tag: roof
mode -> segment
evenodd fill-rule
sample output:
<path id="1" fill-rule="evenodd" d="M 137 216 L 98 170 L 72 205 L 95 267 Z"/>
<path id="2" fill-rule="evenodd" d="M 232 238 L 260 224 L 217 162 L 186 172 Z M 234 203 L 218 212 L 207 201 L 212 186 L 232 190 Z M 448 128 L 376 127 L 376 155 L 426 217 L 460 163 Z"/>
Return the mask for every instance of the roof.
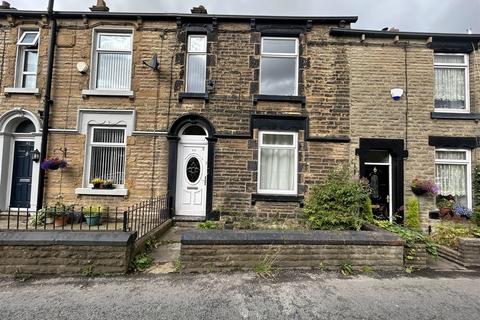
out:
<path id="1" fill-rule="evenodd" d="M 136 19 L 141 18 L 147 20 L 174 20 L 178 18 L 184 18 L 190 20 L 208 20 L 215 19 L 225 21 L 250 21 L 251 19 L 268 21 L 285 22 L 305 21 L 310 20 L 317 23 L 337 23 L 344 21 L 347 23 L 353 23 L 358 20 L 358 16 L 279 16 L 257 15 L 235 15 L 199 14 L 165 13 L 145 13 L 123 12 L 85 12 L 63 11 L 56 11 L 52 14 L 57 18 L 81 18 L 85 17 L 90 18 L 113 19 Z M 4 9 L 0 11 L 0 17 L 9 15 L 17 17 L 38 17 L 49 14 L 46 11 L 35 11 L 8 9 Z"/>
<path id="2" fill-rule="evenodd" d="M 359 29 L 333 28 L 330 30 L 330 34 L 336 36 L 359 36 L 363 35 L 374 38 L 392 38 L 398 36 L 402 39 L 427 39 L 431 36 L 433 41 L 469 41 L 473 42 L 480 41 L 480 34 L 474 34 L 442 33 L 414 32 L 386 31 L 367 30 Z"/>

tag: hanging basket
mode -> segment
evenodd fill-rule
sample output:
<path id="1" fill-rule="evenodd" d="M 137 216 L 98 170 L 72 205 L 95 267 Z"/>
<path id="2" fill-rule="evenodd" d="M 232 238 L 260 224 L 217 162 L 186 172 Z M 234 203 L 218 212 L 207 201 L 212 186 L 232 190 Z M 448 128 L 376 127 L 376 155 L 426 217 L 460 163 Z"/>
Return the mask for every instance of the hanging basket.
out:
<path id="1" fill-rule="evenodd" d="M 419 196 L 426 194 L 428 191 L 422 188 L 415 187 L 411 187 L 412 192 L 416 195 Z"/>
<path id="2" fill-rule="evenodd" d="M 67 166 L 67 162 L 63 159 L 61 159 L 57 157 L 53 158 L 48 158 L 44 160 L 41 164 L 41 168 L 44 170 L 57 170 L 61 168 L 63 169 L 64 168 Z"/>

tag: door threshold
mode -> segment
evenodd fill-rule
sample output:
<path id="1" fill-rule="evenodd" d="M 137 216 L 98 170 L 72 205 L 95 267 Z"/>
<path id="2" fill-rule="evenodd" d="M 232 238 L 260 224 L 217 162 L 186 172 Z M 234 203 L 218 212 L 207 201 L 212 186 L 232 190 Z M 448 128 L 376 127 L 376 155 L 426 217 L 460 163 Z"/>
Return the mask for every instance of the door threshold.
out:
<path id="1" fill-rule="evenodd" d="M 206 220 L 206 217 L 204 216 L 195 216 L 181 215 L 177 215 L 173 217 L 173 221 L 186 222 L 202 222 Z"/>

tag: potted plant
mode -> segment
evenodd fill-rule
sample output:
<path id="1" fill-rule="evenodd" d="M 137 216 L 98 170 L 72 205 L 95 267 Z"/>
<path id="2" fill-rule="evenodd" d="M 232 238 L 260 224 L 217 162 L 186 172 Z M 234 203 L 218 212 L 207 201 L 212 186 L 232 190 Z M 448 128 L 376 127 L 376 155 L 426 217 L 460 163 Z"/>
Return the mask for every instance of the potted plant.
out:
<path id="1" fill-rule="evenodd" d="M 67 212 L 63 211 L 57 211 L 53 213 L 54 217 L 54 223 L 56 227 L 60 227 L 65 226 L 68 222 L 68 220 L 69 216 Z"/>
<path id="2" fill-rule="evenodd" d="M 431 195 L 435 195 L 439 192 L 439 188 L 430 180 L 422 180 L 418 178 L 416 178 L 412 181 L 411 185 L 411 189 L 414 194 L 418 196 L 427 194 Z"/>
<path id="3" fill-rule="evenodd" d="M 60 168 L 64 169 L 67 165 L 67 162 L 63 159 L 57 158 L 59 157 L 52 157 L 44 160 L 41 164 L 41 168 L 45 170 L 57 170 Z"/>
<path id="4" fill-rule="evenodd" d="M 453 211 L 456 217 L 460 218 L 457 220 L 467 220 L 471 218 L 473 213 L 474 212 L 470 209 L 464 206 L 458 204 L 453 206 Z"/>
<path id="5" fill-rule="evenodd" d="M 83 215 L 88 226 L 95 226 L 100 225 L 102 215 L 103 211 L 103 207 L 98 205 L 94 205 L 87 208 L 83 211 Z"/>
<path id="6" fill-rule="evenodd" d="M 103 189 L 115 189 L 115 187 L 113 181 L 114 180 L 105 180 L 103 184 Z"/>
<path id="7" fill-rule="evenodd" d="M 105 180 L 101 178 L 95 178 L 91 180 L 91 184 L 93 185 L 93 189 L 101 189 L 103 186 L 105 182 Z"/>
<path id="8" fill-rule="evenodd" d="M 439 195 L 436 200 L 436 205 L 439 210 L 439 214 L 440 218 L 447 219 L 452 217 L 453 215 L 453 209 L 455 202 L 454 197 L 450 195 L 446 196 Z"/>

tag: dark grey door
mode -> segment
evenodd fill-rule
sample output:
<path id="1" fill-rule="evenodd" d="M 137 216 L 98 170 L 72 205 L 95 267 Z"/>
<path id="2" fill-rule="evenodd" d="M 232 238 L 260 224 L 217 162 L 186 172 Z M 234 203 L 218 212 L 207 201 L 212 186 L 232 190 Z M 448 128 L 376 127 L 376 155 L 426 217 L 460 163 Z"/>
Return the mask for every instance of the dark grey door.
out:
<path id="1" fill-rule="evenodd" d="M 29 208 L 30 206 L 32 174 L 32 168 L 33 164 L 31 155 L 34 148 L 34 143 L 29 141 L 15 141 L 14 153 L 11 195 L 10 206 L 20 208 Z"/>

